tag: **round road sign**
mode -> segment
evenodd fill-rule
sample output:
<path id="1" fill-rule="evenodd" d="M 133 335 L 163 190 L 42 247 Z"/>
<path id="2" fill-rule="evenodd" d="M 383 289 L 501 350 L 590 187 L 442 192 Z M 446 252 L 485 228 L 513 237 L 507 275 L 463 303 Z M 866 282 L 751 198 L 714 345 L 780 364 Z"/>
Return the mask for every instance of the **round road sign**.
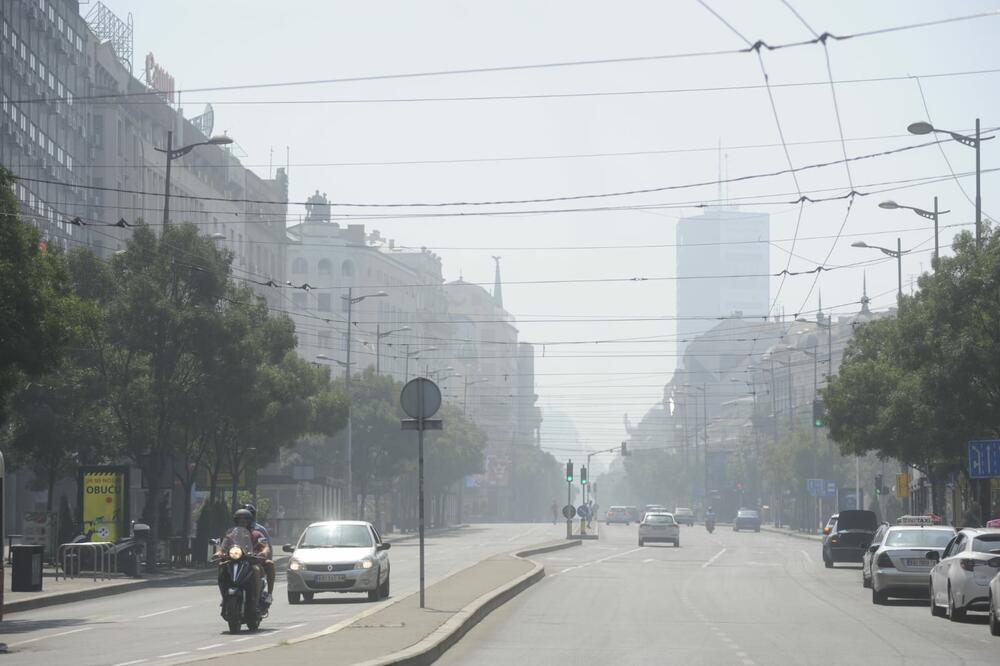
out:
<path id="1" fill-rule="evenodd" d="M 576 509 L 571 505 L 565 505 L 562 510 L 562 515 L 567 519 L 571 519 L 575 517 L 576 513 Z"/>
<path id="2" fill-rule="evenodd" d="M 401 407 L 408 416 L 415 419 L 430 418 L 437 412 L 441 405 L 441 392 L 437 385 L 432 381 L 421 376 L 410 381 L 403 387 L 400 398 Z"/>
<path id="3" fill-rule="evenodd" d="M 582 518 L 589 518 L 590 508 L 585 504 L 584 504 L 577 508 L 577 514 Z"/>

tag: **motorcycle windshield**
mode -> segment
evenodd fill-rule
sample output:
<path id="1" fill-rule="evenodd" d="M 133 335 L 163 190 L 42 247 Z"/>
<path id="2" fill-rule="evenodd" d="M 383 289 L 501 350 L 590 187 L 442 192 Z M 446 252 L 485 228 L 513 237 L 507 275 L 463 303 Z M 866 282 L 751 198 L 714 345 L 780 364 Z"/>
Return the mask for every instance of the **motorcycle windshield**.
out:
<path id="1" fill-rule="evenodd" d="M 244 553 L 253 554 L 251 535 L 250 531 L 246 528 L 242 527 L 233 527 L 227 532 L 223 543 L 228 544 L 229 547 L 234 546 L 240 547 Z"/>

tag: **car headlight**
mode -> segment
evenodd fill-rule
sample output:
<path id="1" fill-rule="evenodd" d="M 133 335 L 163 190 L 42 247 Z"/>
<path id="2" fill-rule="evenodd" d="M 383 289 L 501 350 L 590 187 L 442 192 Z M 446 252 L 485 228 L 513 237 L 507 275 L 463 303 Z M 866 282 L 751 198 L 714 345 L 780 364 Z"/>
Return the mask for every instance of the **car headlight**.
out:
<path id="1" fill-rule="evenodd" d="M 356 563 L 355 568 L 360 569 L 368 569 L 372 568 L 374 563 L 371 559 L 366 558 Z"/>
<path id="2" fill-rule="evenodd" d="M 303 567 L 302 563 L 294 559 L 291 559 L 289 565 L 289 570 L 294 571 L 298 571 L 304 568 Z"/>
<path id="3" fill-rule="evenodd" d="M 229 559 L 237 560 L 241 558 L 244 554 L 242 548 L 238 546 L 231 546 L 228 552 Z"/>

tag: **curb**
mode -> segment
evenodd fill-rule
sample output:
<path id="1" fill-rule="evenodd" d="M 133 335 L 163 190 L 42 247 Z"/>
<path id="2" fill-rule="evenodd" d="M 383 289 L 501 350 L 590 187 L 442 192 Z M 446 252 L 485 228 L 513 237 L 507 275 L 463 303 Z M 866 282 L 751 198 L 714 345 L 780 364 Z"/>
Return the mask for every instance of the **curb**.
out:
<path id="1" fill-rule="evenodd" d="M 801 533 L 791 532 L 765 526 L 762 526 L 761 530 L 774 534 L 784 535 L 788 537 L 801 539 L 811 541 L 815 543 L 822 543 L 822 537 L 818 535 L 813 535 Z"/>
<path id="2" fill-rule="evenodd" d="M 544 578 L 545 574 L 544 566 L 535 562 L 533 569 L 501 587 L 487 592 L 463 608 L 431 634 L 411 647 L 387 656 L 359 663 L 354 666 L 427 666 L 438 659 L 470 630 L 489 615 L 494 610 Z M 513 553 L 513 557 L 524 559 L 530 556 L 582 545 L 582 540 L 572 539 L 542 545 Z"/>

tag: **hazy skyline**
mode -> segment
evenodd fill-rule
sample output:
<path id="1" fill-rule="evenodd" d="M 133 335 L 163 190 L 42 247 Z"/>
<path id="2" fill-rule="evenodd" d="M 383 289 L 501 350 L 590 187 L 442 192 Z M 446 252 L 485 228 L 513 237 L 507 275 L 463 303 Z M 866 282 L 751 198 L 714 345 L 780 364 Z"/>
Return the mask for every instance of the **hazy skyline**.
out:
<path id="1" fill-rule="evenodd" d="M 290 200 L 301 201 L 318 189 L 336 202 L 385 203 L 521 200 L 597 194 L 705 182 L 702 186 L 639 195 L 531 204 L 448 207 L 447 212 L 518 211 L 516 215 L 429 218 L 427 208 L 338 209 L 334 212 L 380 216 L 359 221 L 404 245 L 429 247 L 442 256 L 446 278 L 493 284 L 493 255 L 502 255 L 505 307 L 517 317 L 522 339 L 537 344 L 537 384 L 543 410 L 558 410 L 574 421 L 583 449 L 611 446 L 624 437 L 623 412 L 635 421 L 658 400 L 674 366 L 674 246 L 676 220 L 717 199 L 719 173 L 731 179 L 835 160 L 925 143 L 929 138 L 906 135 L 907 124 L 928 118 L 915 76 L 919 76 L 933 123 L 965 132 L 979 115 L 985 128 L 1000 126 L 1000 115 L 989 113 L 1000 66 L 988 50 L 999 16 L 828 43 L 829 67 L 821 45 L 731 55 L 182 94 L 186 116 L 198 115 L 207 101 L 215 106 L 216 130 L 228 132 L 248 154 L 242 160 L 263 175 L 289 158 Z M 404 3 L 133 2 L 106 0 L 115 13 L 134 16 L 136 73 L 150 51 L 184 89 L 739 49 L 746 43 L 695 0 L 674 2 Z M 844 313 L 856 310 L 864 271 L 875 308 L 889 308 L 895 300 L 896 264 L 873 251 L 850 247 L 855 240 L 914 249 L 903 263 L 904 281 L 930 267 L 931 224 L 907 211 L 882 211 L 876 205 L 885 198 L 927 208 L 937 194 L 948 214 L 941 224 L 971 226 L 974 209 L 954 180 L 894 190 L 846 201 L 799 205 L 787 203 L 805 194 L 813 198 L 901 187 L 881 184 L 970 172 L 974 166 L 972 150 L 951 142 L 894 155 L 774 177 L 733 182 L 723 187 L 724 199 L 771 214 L 771 273 L 878 262 L 772 281 L 770 313 L 813 313 L 820 288 L 825 308 Z M 810 29 L 840 35 L 995 10 L 998 2 L 793 2 L 807 27 L 781 1 L 714 0 L 707 4 L 747 39 L 775 44 L 811 39 Z M 987 142 L 983 154 L 984 215 L 1000 207 L 994 199 L 997 142 Z M 563 431 L 541 431 L 559 458 L 570 454 Z M 629 94 L 477 100 L 455 98 L 595 93 Z M 538 212 L 558 208 L 604 208 L 575 214 Z M 944 226 L 940 238 L 945 249 L 957 228 Z M 563 282 L 594 278 L 625 279 L 619 282 Z M 621 340 L 596 346 L 558 343 Z M 966 176 L 961 181 L 970 197 L 975 183 Z M 772 86 L 773 109 L 760 63 Z M 292 223 L 305 207 L 291 206 Z M 783 150 L 775 114 L 787 145 Z"/>

